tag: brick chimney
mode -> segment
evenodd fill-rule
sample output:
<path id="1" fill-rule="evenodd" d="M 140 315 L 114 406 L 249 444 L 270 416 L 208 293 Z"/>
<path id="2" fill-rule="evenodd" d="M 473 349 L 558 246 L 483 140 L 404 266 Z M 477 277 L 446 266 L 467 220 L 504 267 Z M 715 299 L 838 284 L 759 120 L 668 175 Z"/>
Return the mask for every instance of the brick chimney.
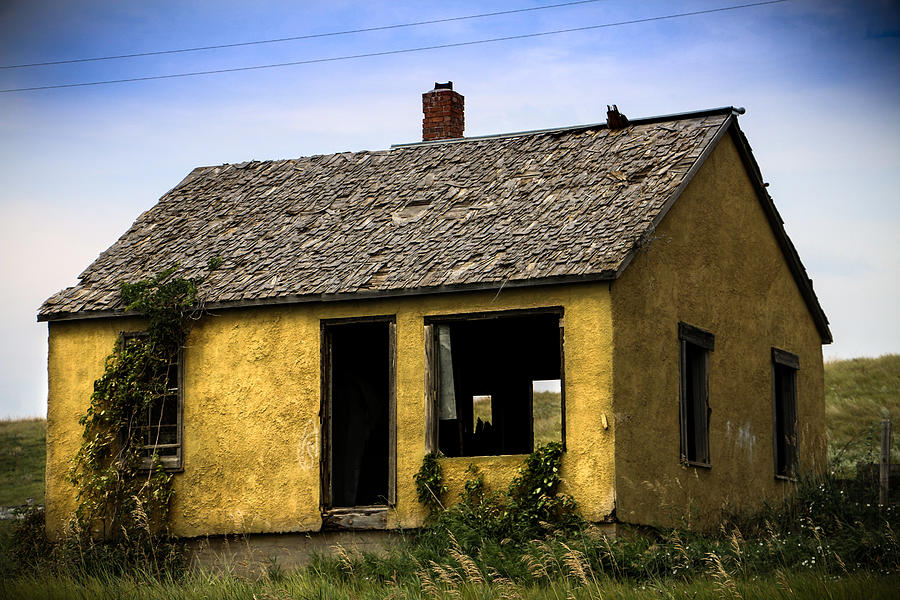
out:
<path id="1" fill-rule="evenodd" d="M 464 129 L 464 96 L 454 91 L 452 82 L 446 83 L 435 83 L 434 89 L 423 94 L 423 141 L 462 138 Z"/>

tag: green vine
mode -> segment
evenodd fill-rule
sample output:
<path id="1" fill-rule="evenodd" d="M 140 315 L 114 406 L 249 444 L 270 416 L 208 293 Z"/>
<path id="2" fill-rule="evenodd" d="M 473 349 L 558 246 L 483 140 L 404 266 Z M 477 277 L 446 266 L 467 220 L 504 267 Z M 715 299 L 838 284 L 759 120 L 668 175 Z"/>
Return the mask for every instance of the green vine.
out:
<path id="1" fill-rule="evenodd" d="M 465 548 L 475 548 L 485 539 L 508 539 L 526 541 L 553 531 L 573 529 L 584 523 L 577 513 L 577 504 L 571 496 L 559 493 L 562 445 L 554 442 L 539 447 L 527 457 L 506 490 L 487 493 L 482 473 L 472 464 L 467 470 L 468 478 L 460 495 L 460 501 L 448 510 L 436 500 L 447 492 L 440 464 L 435 454 L 426 455 L 419 473 L 415 477 L 419 501 L 430 509 L 429 526 L 425 534 L 440 537 L 450 536 Z M 441 494 L 434 494 L 431 490 L 441 490 Z"/>
<path id="2" fill-rule="evenodd" d="M 437 514 L 439 510 L 445 510 L 441 499 L 448 489 L 443 483 L 443 472 L 439 460 L 440 454 L 436 452 L 429 452 L 423 459 L 421 467 L 414 477 L 418 501 L 426 507 L 431 515 Z"/>
<path id="3" fill-rule="evenodd" d="M 511 481 L 507 494 L 509 501 L 507 508 L 507 517 L 513 521 L 516 526 L 530 529 L 535 527 L 566 528 L 578 522 L 577 506 L 573 498 L 566 494 L 560 494 L 558 490 L 562 481 L 560 472 L 563 448 L 559 442 L 551 442 L 539 447 L 527 457 L 523 466 L 519 468 L 517 476 Z"/>
<path id="4" fill-rule="evenodd" d="M 119 340 L 106 360 L 104 374 L 95 381 L 89 408 L 79 421 L 84 428 L 81 446 L 73 461 L 69 477 L 77 489 L 76 524 L 80 530 L 94 537 L 139 539 L 165 532 L 173 493 L 171 473 L 166 471 L 158 454 L 152 454 L 149 469 L 145 462 L 145 442 L 139 425 L 154 405 L 163 398 L 175 382 L 169 382 L 191 324 L 203 312 L 198 303 L 198 285 L 202 280 L 174 277 L 174 266 L 151 278 L 132 283 L 122 283 L 120 291 L 127 310 L 142 314 L 147 320 L 146 334 Z"/>

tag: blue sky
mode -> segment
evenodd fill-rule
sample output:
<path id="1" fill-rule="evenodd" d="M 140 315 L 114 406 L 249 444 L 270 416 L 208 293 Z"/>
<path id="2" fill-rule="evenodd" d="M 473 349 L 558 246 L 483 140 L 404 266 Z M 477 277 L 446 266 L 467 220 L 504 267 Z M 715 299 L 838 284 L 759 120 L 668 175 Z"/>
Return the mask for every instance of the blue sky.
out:
<path id="1" fill-rule="evenodd" d="M 4 309 L 0 315 L 0 417 L 45 414 L 47 325 L 35 323 L 35 311 L 44 298 L 69 284 L 145 210 L 196 166 L 386 147 L 421 137 L 421 95 L 436 81 L 452 80 L 466 99 L 467 136 L 604 121 L 606 104 L 616 103 L 628 116 L 640 117 L 728 105 L 747 107 L 740 121 L 832 325 L 836 342 L 825 348 L 826 358 L 900 353 L 900 115 L 900 12 L 896 2 L 791 0 L 780 4 L 567 34 L 379 57 L 179 79 L 15 93 L 0 93 L 0 272 Z M 554 0 L 370 2 L 173 2 L 0 0 L 0 62 L 4 65 L 239 42 L 396 24 L 551 4 Z M 212 51 L 24 69 L 0 69 L 0 89 L 179 73 L 386 51 L 601 24 L 743 4 L 740 0 L 605 1 L 482 19 Z"/>

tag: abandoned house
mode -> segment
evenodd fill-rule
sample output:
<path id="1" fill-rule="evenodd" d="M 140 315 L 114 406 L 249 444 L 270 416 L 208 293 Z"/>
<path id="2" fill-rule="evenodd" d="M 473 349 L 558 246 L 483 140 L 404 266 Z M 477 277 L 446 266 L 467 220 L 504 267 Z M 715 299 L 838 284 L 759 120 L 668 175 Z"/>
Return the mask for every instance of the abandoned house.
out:
<path id="1" fill-rule="evenodd" d="M 196 168 L 81 273 L 78 284 L 53 295 L 40 308 L 38 319 L 49 323 L 49 384 L 46 513 L 49 532 L 59 532 L 75 508 L 75 491 L 66 474 L 82 438 L 79 420 L 116 341 L 143 327 L 141 318 L 123 311 L 119 283 L 150 277 L 175 264 L 184 277 L 206 275 L 210 258 L 223 260 L 199 288 L 208 310 L 193 326 L 181 353 L 177 389 L 157 424 L 164 463 L 175 473 L 171 525 L 180 536 L 318 531 L 324 528 L 404 528 L 421 526 L 426 513 L 417 500 L 413 478 L 428 451 L 439 450 L 451 501 L 461 489 L 470 463 L 480 468 L 489 487 L 504 487 L 537 443 L 561 441 L 564 487 L 590 521 L 666 525 L 709 521 L 724 507 L 747 508 L 789 492 L 797 472 L 822 467 L 825 448 L 822 344 L 831 342 L 828 322 L 770 196 L 732 107 L 629 120 L 612 106 L 606 123 L 465 138 L 462 96 L 444 83 L 423 95 L 425 140 L 388 149 Z"/>

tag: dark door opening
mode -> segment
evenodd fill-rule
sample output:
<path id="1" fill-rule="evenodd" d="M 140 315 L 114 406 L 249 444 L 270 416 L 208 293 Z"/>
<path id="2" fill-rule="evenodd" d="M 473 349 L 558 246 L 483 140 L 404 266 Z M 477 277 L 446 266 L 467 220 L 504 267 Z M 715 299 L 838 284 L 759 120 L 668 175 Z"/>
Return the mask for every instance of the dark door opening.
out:
<path id="1" fill-rule="evenodd" d="M 392 323 L 384 321 L 371 321 L 325 325 L 327 395 L 326 454 L 330 461 L 325 480 L 326 508 L 335 508 L 389 504 L 392 493 L 390 479 L 393 452 L 391 448 L 392 394 Z"/>

